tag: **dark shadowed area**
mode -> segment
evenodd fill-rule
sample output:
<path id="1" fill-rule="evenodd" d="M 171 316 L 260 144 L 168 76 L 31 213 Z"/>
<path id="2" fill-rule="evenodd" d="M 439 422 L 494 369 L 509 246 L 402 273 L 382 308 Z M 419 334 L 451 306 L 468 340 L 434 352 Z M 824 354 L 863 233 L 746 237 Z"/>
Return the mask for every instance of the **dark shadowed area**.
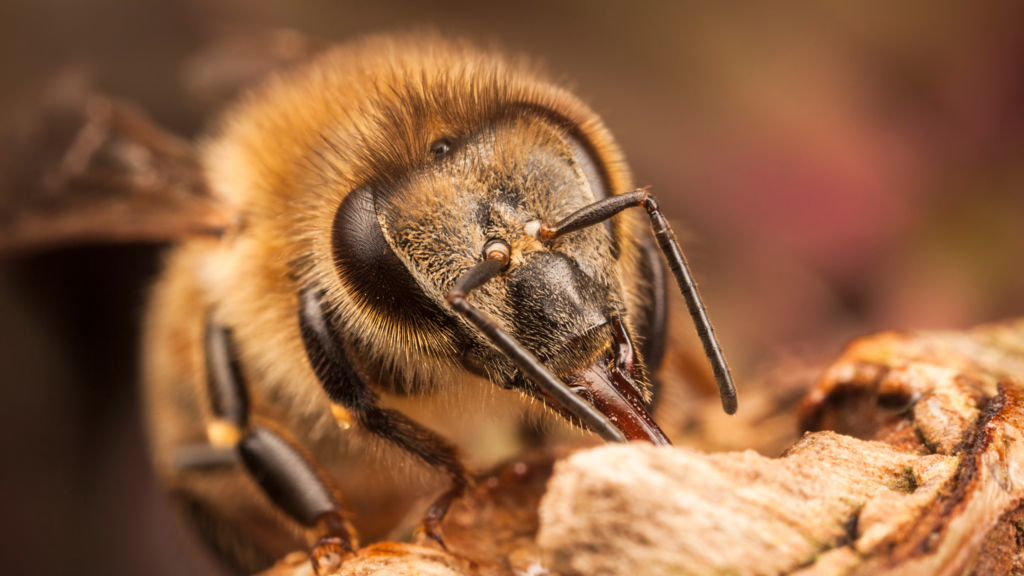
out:
<path id="1" fill-rule="evenodd" d="M 218 104 L 195 97 L 187 87 L 195 81 L 194 54 L 218 39 L 289 27 L 315 39 L 338 43 L 361 34 L 429 27 L 536 57 L 602 115 L 628 156 L 638 185 L 650 186 L 678 231 L 739 384 L 787 358 L 832 355 L 851 337 L 884 328 L 962 328 L 1024 313 L 1024 34 L 1024 5 L 1013 2 L 825 2 L 813 8 L 754 2 L 724 3 L 507 2 L 484 6 L 474 2 L 202 0 L 43 0 L 0 2 L 0 102 L 8 102 L 68 66 L 89 67 L 104 91 L 136 102 L 167 128 L 188 138 L 200 135 Z M 0 546 L 5 574 L 217 574 L 215 566 L 179 528 L 152 482 L 137 407 L 136 375 L 139 322 L 147 291 L 160 267 L 160 246 L 82 246 L 0 263 Z"/>

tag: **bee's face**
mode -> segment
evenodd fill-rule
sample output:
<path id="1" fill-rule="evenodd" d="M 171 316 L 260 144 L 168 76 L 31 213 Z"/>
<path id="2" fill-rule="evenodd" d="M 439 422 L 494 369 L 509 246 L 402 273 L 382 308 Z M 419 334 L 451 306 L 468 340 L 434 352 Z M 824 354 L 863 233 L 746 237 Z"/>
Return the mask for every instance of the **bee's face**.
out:
<path id="1" fill-rule="evenodd" d="M 597 199 L 595 192 L 565 135 L 541 118 L 526 115 L 488 127 L 461 141 L 445 141 L 434 162 L 403 185 L 378 196 L 377 207 L 382 229 L 424 291 L 440 303 L 458 278 L 481 259 L 486 243 L 500 239 L 511 247 L 511 263 L 505 273 L 474 292 L 474 302 L 558 374 L 575 371 L 611 341 L 605 328 L 610 310 L 623 308 L 611 241 L 604 226 L 584 230 L 546 246 L 526 233 L 523 226 L 532 221 L 555 222 Z M 471 365 L 481 364 L 489 354 L 471 345 L 477 337 L 463 343 L 474 352 L 465 359 Z"/>
<path id="2" fill-rule="evenodd" d="M 427 158 L 422 167 L 389 182 L 356 191 L 342 206 L 336 231 L 379 225 L 382 255 L 389 249 L 393 255 L 391 278 L 374 279 L 378 294 L 383 281 L 393 293 L 394 308 L 409 311 L 409 301 L 419 301 L 421 320 L 433 323 L 433 330 L 448 331 L 451 355 L 469 371 L 485 375 L 503 387 L 531 389 L 533 385 L 473 329 L 450 312 L 443 300 L 458 278 L 482 258 L 486 243 L 500 239 L 511 247 L 510 264 L 505 272 L 473 293 L 472 301 L 557 374 L 566 378 L 583 370 L 613 346 L 609 318 L 612 312 L 626 313 L 612 236 L 604 225 L 584 229 L 544 245 L 523 229 L 532 221 L 556 222 L 605 195 L 594 161 L 574 138 L 538 114 L 525 113 L 484 126 L 465 136 L 443 138 L 426 147 Z M 359 274 L 352 258 L 367 260 L 366 254 L 345 258 L 366 247 L 354 234 L 339 234 L 335 245 L 345 244 L 339 264 L 341 275 Z"/>

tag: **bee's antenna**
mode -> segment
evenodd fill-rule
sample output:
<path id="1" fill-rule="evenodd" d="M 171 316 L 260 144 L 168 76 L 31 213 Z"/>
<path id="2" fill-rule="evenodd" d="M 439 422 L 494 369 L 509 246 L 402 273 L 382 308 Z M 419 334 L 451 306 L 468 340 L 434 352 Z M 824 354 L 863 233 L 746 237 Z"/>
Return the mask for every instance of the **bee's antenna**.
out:
<path id="1" fill-rule="evenodd" d="M 626 442 L 626 438 L 621 431 L 612 424 L 610 420 L 578 396 L 552 373 L 534 356 L 504 331 L 489 317 L 470 303 L 467 298 L 470 292 L 486 283 L 507 267 L 509 260 L 509 246 L 503 240 L 490 241 L 485 248 L 485 259 L 467 270 L 457 281 L 446 298 L 451 307 L 470 322 L 544 392 L 568 412 L 607 441 Z"/>
<path id="2" fill-rule="evenodd" d="M 715 333 L 690 272 L 685 258 L 672 231 L 660 211 L 657 201 L 648 191 L 643 189 L 609 197 L 578 210 L 553 226 L 537 221 L 526 223 L 526 232 L 543 242 L 548 242 L 562 235 L 600 223 L 631 207 L 643 206 L 648 212 L 655 237 L 664 254 L 681 290 L 717 382 L 724 411 L 733 415 L 738 409 L 737 395 L 727 362 L 716 338 Z"/>

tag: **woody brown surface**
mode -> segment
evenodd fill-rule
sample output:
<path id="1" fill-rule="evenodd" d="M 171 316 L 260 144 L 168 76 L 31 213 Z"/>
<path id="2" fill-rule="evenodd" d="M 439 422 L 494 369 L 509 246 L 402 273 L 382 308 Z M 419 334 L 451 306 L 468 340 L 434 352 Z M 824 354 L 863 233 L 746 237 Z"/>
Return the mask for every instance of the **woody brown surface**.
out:
<path id="1" fill-rule="evenodd" d="M 883 333 L 857 340 L 824 373 L 796 410 L 807 433 L 776 459 L 749 451 L 708 454 L 689 448 L 657 448 L 645 444 L 613 445 L 581 451 L 557 462 L 541 500 L 549 467 L 543 460 L 512 463 L 483 478 L 471 496 L 450 514 L 444 531 L 451 554 L 420 546 L 388 543 L 367 547 L 344 565 L 341 574 L 564 574 L 792 574 L 801 576 L 891 574 L 1024 574 L 1024 505 L 1024 321 L 1012 321 L 961 332 Z M 298 574 L 309 568 L 295 556 L 267 574 Z M 757 426 L 739 419 L 738 426 Z"/>

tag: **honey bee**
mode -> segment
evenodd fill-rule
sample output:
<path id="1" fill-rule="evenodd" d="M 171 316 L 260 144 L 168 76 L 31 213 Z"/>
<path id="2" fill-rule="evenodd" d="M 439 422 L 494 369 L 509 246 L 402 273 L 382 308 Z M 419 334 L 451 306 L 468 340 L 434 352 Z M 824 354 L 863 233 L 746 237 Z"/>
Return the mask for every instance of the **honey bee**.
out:
<path id="1" fill-rule="evenodd" d="M 421 520 L 423 533 L 443 546 L 439 522 L 470 483 L 463 448 L 448 431 L 474 411 L 524 410 L 529 404 L 609 441 L 645 440 L 664 446 L 670 442 L 648 411 L 657 393 L 653 375 L 663 358 L 667 309 L 665 262 L 682 291 L 714 371 L 726 413 L 737 409 L 735 388 L 681 251 L 652 194 L 634 188 L 622 153 L 599 118 L 577 98 L 522 61 L 428 34 L 369 38 L 325 51 L 310 61 L 273 74 L 225 112 L 206 138 L 194 145 L 166 134 L 124 103 L 96 96 L 86 100 L 81 129 L 54 168 L 33 172 L 36 194 L 23 193 L 0 209 L 0 251 L 84 239 L 174 239 L 145 317 L 143 400 L 154 464 L 161 483 L 216 551 L 239 571 L 253 571 L 296 549 L 309 550 L 317 573 L 334 571 L 363 539 L 384 538 L 421 495 L 388 471 L 405 466 L 440 472 L 448 483 Z"/>

